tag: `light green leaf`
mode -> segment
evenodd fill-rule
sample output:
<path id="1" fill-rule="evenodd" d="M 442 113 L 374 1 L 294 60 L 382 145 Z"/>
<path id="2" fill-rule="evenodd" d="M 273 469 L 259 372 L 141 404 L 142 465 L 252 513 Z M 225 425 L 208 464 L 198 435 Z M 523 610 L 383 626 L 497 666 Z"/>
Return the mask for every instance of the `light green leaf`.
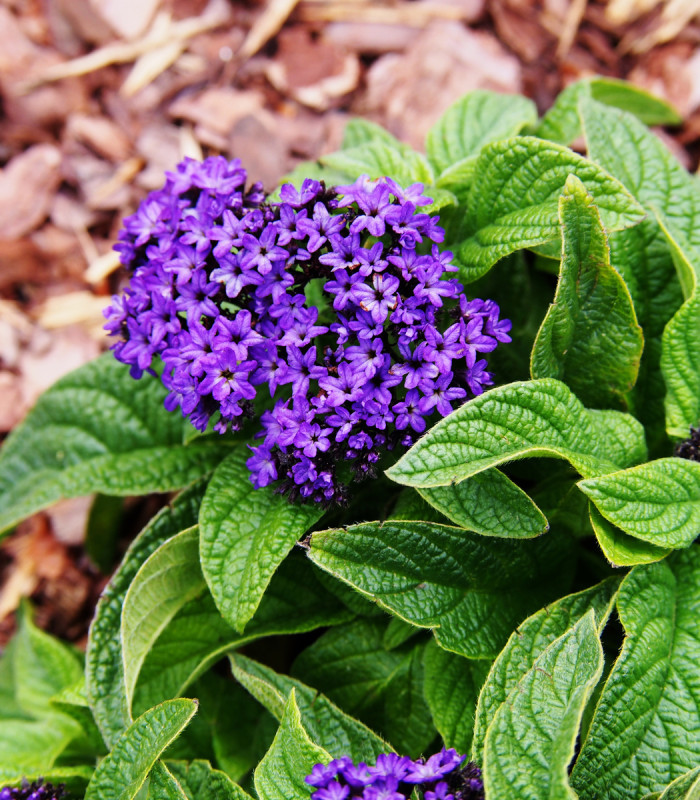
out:
<path id="1" fill-rule="evenodd" d="M 459 753 L 468 753 L 471 747 L 474 727 L 474 718 L 478 696 L 491 665 L 490 660 L 472 660 L 444 650 L 433 640 L 426 646 L 424 655 L 425 671 L 425 695 L 435 723 L 446 747 L 454 747 Z"/>
<path id="2" fill-rule="evenodd" d="M 51 698 L 81 679 L 83 674 L 81 659 L 75 652 L 59 640 L 36 627 L 31 619 L 29 607 L 24 603 L 19 614 L 19 626 L 12 653 L 14 664 L 14 690 L 15 698 L 21 709 L 35 717 L 41 717 L 51 712 Z"/>
<path id="3" fill-rule="evenodd" d="M 697 611 L 700 600 L 700 548 L 696 546 L 673 554 L 660 563 L 634 567 L 622 583 L 617 600 L 618 613 L 626 632 L 624 645 L 606 683 L 572 775 L 572 782 L 583 800 L 625 800 L 660 790 L 700 762 L 700 739 L 691 733 L 700 730 L 700 677 L 697 666 L 700 661 L 700 634 Z"/>
<path id="4" fill-rule="evenodd" d="M 584 477 L 602 475 L 645 458 L 642 428 L 632 417 L 615 412 L 588 412 L 563 383 L 550 379 L 532 381 L 515 383 L 493 389 L 469 401 L 431 428 L 386 474 L 396 482 L 421 488 L 447 485 L 461 481 L 489 468 L 511 460 L 535 456 L 551 456 L 567 459 Z"/>
<path id="5" fill-rule="evenodd" d="M 351 624 L 329 631 L 304 650 L 294 663 L 292 669 L 294 675 L 302 677 L 340 706 L 346 712 L 357 716 L 387 739 L 397 751 L 415 756 L 425 751 L 435 737 L 436 732 L 424 693 L 423 642 L 411 643 L 388 651 L 383 638 L 387 628 L 384 620 L 359 620 Z"/>
<path id="6" fill-rule="evenodd" d="M 577 485 L 592 501 L 603 516 L 626 533 L 660 547 L 681 548 L 690 545 L 700 533 L 700 463 L 684 459 L 672 457 L 657 460 L 605 476 L 581 481 Z"/>
<path id="7" fill-rule="evenodd" d="M 8 529 L 20 520 L 62 498 L 101 492 L 117 495 L 131 495 L 170 491 L 184 486 L 212 469 L 229 450 L 219 437 L 200 437 L 187 446 L 182 444 L 186 423 L 180 415 L 167 412 L 162 405 L 167 392 L 158 379 L 147 375 L 137 382 L 130 377 L 128 367 L 116 361 L 110 352 L 64 377 L 42 395 L 34 408 L 4 443 L 0 457 L 0 531 Z"/>
<path id="8" fill-rule="evenodd" d="M 182 787 L 162 761 L 157 761 L 150 772 L 148 786 L 148 800 L 189 800 Z"/>
<path id="9" fill-rule="evenodd" d="M 364 761 L 375 761 L 378 755 L 391 750 L 391 746 L 360 721 L 351 717 L 316 689 L 288 676 L 276 673 L 270 668 L 238 654 L 232 654 L 230 658 L 233 676 L 278 720 L 282 720 L 289 696 L 294 690 L 304 728 L 315 743 L 327 750 L 330 755 L 339 758 L 345 755 L 351 756 L 355 762 Z"/>
<path id="10" fill-rule="evenodd" d="M 568 631 L 545 648 L 498 709 L 488 728 L 484 749 L 484 783 L 486 800 L 540 800 L 545 797 L 551 800 L 574 800 L 578 797 L 569 785 L 568 766 L 573 757 L 579 728 L 586 703 L 603 671 L 603 653 L 592 609 Z"/>
<path id="11" fill-rule="evenodd" d="M 658 796 L 659 800 L 700 800 L 700 767 L 696 767 L 674 781 L 661 793 Z"/>
<path id="12" fill-rule="evenodd" d="M 203 596 L 183 606 L 161 634 L 148 653 L 139 675 L 134 696 L 134 709 L 144 710 L 165 699 L 180 696 L 195 679 L 227 652 L 263 637 L 305 632 L 319 627 L 335 625 L 351 620 L 353 615 L 335 596 L 323 588 L 317 577 L 317 571 L 305 557 L 292 553 L 282 564 L 273 577 L 254 616 L 248 625 L 244 634 L 239 634 L 223 620 L 208 592 Z"/>
<path id="13" fill-rule="evenodd" d="M 635 384 L 643 347 L 642 331 L 637 322 L 632 299 L 622 277 L 611 267 L 606 235 L 592 197 L 573 174 L 567 180 L 564 191 L 559 201 L 559 215 L 562 231 L 563 247 L 560 276 L 554 300 L 541 326 L 532 352 L 531 369 L 534 378 L 550 377 L 562 380 L 587 407 L 623 406 L 623 396 Z"/>
<path id="14" fill-rule="evenodd" d="M 137 794 L 160 755 L 169 746 L 188 724 L 197 710 L 196 700 L 178 699 L 168 701 L 146 712 L 134 721 L 119 738 L 111 752 L 100 762 L 87 788 L 84 800 L 132 800 Z"/>
<path id="15" fill-rule="evenodd" d="M 208 486 L 200 512 L 200 551 L 202 570 L 218 608 L 226 620 L 240 633 L 253 616 L 276 569 L 296 542 L 322 516 L 323 511 L 316 506 L 292 504 L 270 487 L 255 489 L 250 481 L 246 461 L 250 455 L 248 449 L 241 447 L 229 456 L 216 470 Z"/>
<path id="16" fill-rule="evenodd" d="M 121 613 L 125 595 L 133 579 L 144 562 L 165 541 L 178 532 L 195 524 L 205 485 L 201 482 L 187 489 L 173 501 L 172 505 L 164 509 L 152 519 L 130 546 L 119 567 L 101 596 L 90 631 L 86 655 L 86 690 L 95 719 L 107 744 L 112 745 L 131 721 L 126 698 L 126 690 L 122 666 Z"/>
<path id="17" fill-rule="evenodd" d="M 679 124 L 682 120 L 677 111 L 663 100 L 630 83 L 612 78 L 597 77 L 590 79 L 585 79 L 570 85 L 559 94 L 554 104 L 543 117 L 536 131 L 536 136 L 565 145 L 571 144 L 581 133 L 581 124 L 578 112 L 579 100 L 583 97 L 591 97 L 599 102 L 631 112 L 646 125 L 668 125 Z"/>
<path id="18" fill-rule="evenodd" d="M 524 621 L 510 637 L 507 644 L 495 660 L 478 699 L 471 759 L 481 763 L 484 756 L 484 743 L 489 726 L 499 708 L 515 690 L 532 665 L 555 640 L 564 635 L 590 610 L 594 611 L 598 634 L 604 628 L 613 605 L 619 583 L 618 579 L 610 578 L 591 588 L 564 597 L 537 612 Z"/>
<path id="19" fill-rule="evenodd" d="M 595 164 L 566 148 L 532 137 L 521 136 L 501 140 L 486 146 L 478 158 L 466 216 L 466 240 L 456 246 L 456 257 L 461 266 L 460 277 L 469 283 L 484 274 L 502 257 L 519 249 L 547 242 L 558 237 L 558 198 L 570 173 L 577 175 L 592 194 L 606 229 L 616 230 L 636 224 L 643 218 L 642 208 L 624 186 Z"/>
<path id="20" fill-rule="evenodd" d="M 206 586 L 199 564 L 199 532 L 196 525 L 177 534 L 163 543 L 142 565 L 126 593 L 121 618 L 122 661 L 127 704 L 130 709 L 137 679 L 144 660 L 160 634 L 178 611 L 188 602 L 203 592 Z"/>
<path id="21" fill-rule="evenodd" d="M 400 150 L 407 147 L 382 126 L 360 117 L 356 117 L 349 120 L 344 130 L 341 150 L 347 150 L 361 147 L 372 142 L 380 142 L 385 144 L 394 149 Z"/>
<path id="22" fill-rule="evenodd" d="M 302 724 L 300 712 L 296 702 L 296 693 L 293 688 L 285 707 L 278 732 L 269 750 L 256 769 L 254 775 L 255 789 L 260 800 L 308 800 L 309 788 L 304 779 L 317 763 L 328 763 L 331 759 L 330 754 L 312 742 Z"/>
<path id="23" fill-rule="evenodd" d="M 0 726 L 0 775 L 17 776 L 18 771 L 24 775 L 32 773 L 44 774 L 50 770 L 57 759 L 71 742 L 81 733 L 81 728 L 75 721 L 62 714 L 56 713 L 52 715 L 47 714 L 39 721 L 16 720 L 3 720 Z"/>
<path id="24" fill-rule="evenodd" d="M 590 520 L 597 539 L 603 553 L 613 567 L 633 566 L 640 564 L 653 563 L 666 557 L 672 551 L 667 548 L 660 547 L 627 534 L 603 517 L 593 504 L 589 503 Z"/>
<path id="25" fill-rule="evenodd" d="M 493 468 L 477 474 L 460 483 L 447 486 L 419 489 L 420 495 L 452 522 L 482 535 L 510 538 L 531 538 L 546 532 L 549 527 L 545 516 L 528 495 L 501 472 Z"/>
<path id="26" fill-rule="evenodd" d="M 63 784 L 70 793 L 78 797 L 82 797 L 87 783 L 91 779 L 93 768 L 85 765 L 63 767 L 53 767 L 36 771 L 16 769 L 6 769 L 0 766 L 0 782 L 5 786 L 14 786 L 19 787 L 25 779 L 31 783 L 42 779 L 47 783 L 51 783 L 55 786 Z"/>
<path id="27" fill-rule="evenodd" d="M 155 769 L 151 774 L 149 789 L 149 798 L 153 800 L 169 800 L 169 796 L 163 780 L 166 771 L 171 779 L 182 792 L 182 796 L 188 800 L 253 800 L 241 787 L 236 784 L 223 772 L 212 767 L 208 761 L 199 759 L 190 762 L 180 761 L 168 761 L 157 774 Z"/>
<path id="28" fill-rule="evenodd" d="M 353 180 L 364 174 L 374 179 L 386 176 L 393 178 L 398 184 L 404 187 L 416 182 L 427 184 L 433 183 L 433 171 L 425 157 L 404 144 L 398 146 L 376 139 L 356 147 L 321 156 L 320 161 L 324 165 L 351 175 Z"/>
<path id="29" fill-rule="evenodd" d="M 475 155 L 488 143 L 518 134 L 524 127 L 535 124 L 537 117 L 536 107 L 532 101 L 520 95 L 503 94 L 484 90 L 476 90 L 466 94 L 446 111 L 428 133 L 426 143 L 427 156 L 439 176 L 460 161 Z"/>
<path id="30" fill-rule="evenodd" d="M 531 541 L 486 538 L 461 529 L 432 523 L 390 520 L 384 523 L 366 523 L 312 534 L 309 555 L 321 567 L 375 600 L 381 606 L 414 625 L 433 628 L 436 639 L 443 647 L 471 658 L 494 658 L 510 633 L 524 617 L 566 589 L 570 573 L 569 551 L 573 544 L 570 537 L 545 536 Z"/>

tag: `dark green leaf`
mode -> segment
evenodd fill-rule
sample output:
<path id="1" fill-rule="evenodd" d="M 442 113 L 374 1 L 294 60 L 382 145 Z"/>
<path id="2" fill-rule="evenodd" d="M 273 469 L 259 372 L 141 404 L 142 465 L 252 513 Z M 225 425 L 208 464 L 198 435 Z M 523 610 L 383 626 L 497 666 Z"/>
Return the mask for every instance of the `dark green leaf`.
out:
<path id="1" fill-rule="evenodd" d="M 196 760 L 191 762 L 175 761 L 168 761 L 160 772 L 152 772 L 149 787 L 149 799 L 154 800 L 170 800 L 163 778 L 166 771 L 187 800 L 253 800 L 243 789 L 232 781 L 224 772 L 214 769 L 206 760 Z"/>

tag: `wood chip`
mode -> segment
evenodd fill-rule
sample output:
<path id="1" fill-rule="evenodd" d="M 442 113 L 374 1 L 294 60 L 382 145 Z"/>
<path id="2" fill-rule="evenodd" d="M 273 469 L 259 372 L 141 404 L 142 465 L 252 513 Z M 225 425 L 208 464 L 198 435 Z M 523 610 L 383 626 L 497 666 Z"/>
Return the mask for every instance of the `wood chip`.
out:
<path id="1" fill-rule="evenodd" d="M 260 16 L 255 21 L 238 52 L 237 57 L 243 61 L 248 59 L 260 50 L 274 35 L 278 33 L 300 0 L 269 0 Z"/>

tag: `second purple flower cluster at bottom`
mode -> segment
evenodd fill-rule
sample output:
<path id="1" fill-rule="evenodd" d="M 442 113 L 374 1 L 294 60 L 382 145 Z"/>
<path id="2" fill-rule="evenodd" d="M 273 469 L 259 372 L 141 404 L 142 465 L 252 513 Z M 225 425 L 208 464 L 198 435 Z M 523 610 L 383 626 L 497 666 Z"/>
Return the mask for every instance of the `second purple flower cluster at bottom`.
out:
<path id="1" fill-rule="evenodd" d="M 355 765 L 349 756 L 333 760 L 327 764 L 318 763 L 304 781 L 316 790 L 311 793 L 311 800 L 350 800 L 354 798 L 365 800 L 407 800 L 414 789 L 420 789 L 424 800 L 483 800 L 484 792 L 480 767 L 470 762 L 461 767 L 466 757 L 455 750 L 445 748 L 426 760 L 421 758 L 417 760 L 391 753 L 379 755 L 374 767 L 362 762 Z"/>

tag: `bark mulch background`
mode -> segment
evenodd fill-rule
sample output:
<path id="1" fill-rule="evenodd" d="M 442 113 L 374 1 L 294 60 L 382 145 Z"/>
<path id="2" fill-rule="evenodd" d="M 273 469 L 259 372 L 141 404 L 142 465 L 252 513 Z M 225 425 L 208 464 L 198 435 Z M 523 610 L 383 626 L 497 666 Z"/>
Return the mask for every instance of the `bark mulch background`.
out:
<path id="1" fill-rule="evenodd" d="M 672 102 L 684 118 L 684 125 L 658 133 L 687 167 L 696 171 L 700 154 L 700 0 L 247 0 L 0 0 L 0 439 L 18 424 L 41 392 L 62 375 L 96 356 L 106 347 L 101 312 L 123 279 L 111 248 L 122 220 L 184 155 L 199 157 L 217 153 L 241 158 L 251 177 L 271 189 L 297 163 L 338 148 L 347 119 L 359 114 L 384 125 L 397 136 L 420 149 L 427 130 L 449 105 L 473 88 L 526 93 L 544 112 L 562 88 L 585 75 L 598 74 L 626 78 Z M 39 625 L 80 645 L 106 577 L 87 557 L 83 544 L 92 498 L 64 502 L 26 521 L 0 547 L 0 646 L 13 633 L 15 610 L 21 596 L 31 597 Z M 113 553 L 115 557 L 162 500 L 153 498 L 127 503 Z"/>

